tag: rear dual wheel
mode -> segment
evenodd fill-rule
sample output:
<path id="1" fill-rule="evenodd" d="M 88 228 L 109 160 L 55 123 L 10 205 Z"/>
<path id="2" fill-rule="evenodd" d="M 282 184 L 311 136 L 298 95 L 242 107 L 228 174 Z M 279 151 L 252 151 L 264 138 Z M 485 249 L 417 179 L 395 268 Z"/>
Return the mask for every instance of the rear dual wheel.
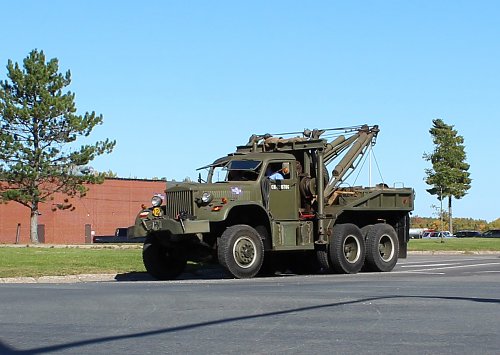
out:
<path id="1" fill-rule="evenodd" d="M 334 272 L 346 274 L 353 274 L 359 272 L 364 265 L 365 257 L 365 241 L 361 231 L 356 225 L 348 223 L 344 224 L 339 224 L 334 226 L 332 232 L 332 236 L 329 247 L 329 260 Z"/>
<path id="2" fill-rule="evenodd" d="M 367 231 L 366 236 L 366 269 L 371 271 L 382 272 L 387 272 L 392 270 L 397 263 L 399 251 L 399 244 L 396 232 L 390 224 L 380 223 L 371 226 Z"/>
<path id="3" fill-rule="evenodd" d="M 399 251 L 399 243 L 396 231 L 391 225 L 383 223 L 366 226 L 360 229 L 354 224 L 341 224 L 337 225 L 333 228 L 332 237 L 329 248 L 329 259 L 331 268 L 336 272 L 350 274 L 359 272 L 364 266 L 364 270 L 380 272 L 387 272 L 392 270 L 397 263 Z"/>

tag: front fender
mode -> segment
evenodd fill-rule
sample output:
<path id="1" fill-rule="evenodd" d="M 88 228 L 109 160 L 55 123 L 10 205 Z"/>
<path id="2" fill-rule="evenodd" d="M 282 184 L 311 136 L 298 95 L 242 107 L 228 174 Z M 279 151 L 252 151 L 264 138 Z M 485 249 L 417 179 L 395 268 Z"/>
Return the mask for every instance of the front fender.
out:
<path id="1" fill-rule="evenodd" d="M 220 222 L 225 221 L 229 218 L 230 214 L 234 213 L 234 211 L 247 208 L 251 208 L 262 211 L 262 213 L 267 214 L 266 210 L 260 203 L 243 201 L 237 203 L 233 203 L 229 205 L 227 205 L 218 212 L 208 212 L 211 214 L 204 216 L 208 219 L 213 222 Z"/>
<path id="2" fill-rule="evenodd" d="M 133 238 L 135 238 L 146 237 L 148 233 L 147 229 L 145 227 L 142 222 L 144 220 L 141 218 L 137 217 L 135 221 L 132 237 Z"/>

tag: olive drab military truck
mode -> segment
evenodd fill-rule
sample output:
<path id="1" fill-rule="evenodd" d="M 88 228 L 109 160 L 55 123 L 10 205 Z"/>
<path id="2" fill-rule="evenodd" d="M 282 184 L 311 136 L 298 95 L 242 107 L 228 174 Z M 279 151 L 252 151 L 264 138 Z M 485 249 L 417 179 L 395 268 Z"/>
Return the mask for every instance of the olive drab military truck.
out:
<path id="1" fill-rule="evenodd" d="M 393 187 L 382 184 L 371 187 L 345 186 L 344 180 L 354 171 L 376 139 L 379 127 L 363 125 L 350 128 L 304 131 L 301 136 L 292 137 L 265 135 L 252 135 L 246 145 L 238 146 L 235 152 L 227 155 L 200 169 L 208 171 L 205 181 L 199 174 L 198 182 L 168 182 L 164 195 L 153 196 L 151 206 L 142 210 L 136 217 L 134 237 L 146 237 L 143 248 L 143 259 L 146 269 L 152 276 L 163 280 L 176 278 L 182 273 L 188 261 L 217 261 L 235 278 L 251 278 L 260 273 L 271 273 L 286 268 L 295 272 L 316 272 L 358 273 L 361 269 L 382 272 L 391 271 L 399 258 L 406 256 L 409 233 L 409 213 L 413 210 L 414 196 L 413 188 Z M 330 142 L 321 136 L 337 137 Z M 330 174 L 328 167 L 334 166 Z"/>

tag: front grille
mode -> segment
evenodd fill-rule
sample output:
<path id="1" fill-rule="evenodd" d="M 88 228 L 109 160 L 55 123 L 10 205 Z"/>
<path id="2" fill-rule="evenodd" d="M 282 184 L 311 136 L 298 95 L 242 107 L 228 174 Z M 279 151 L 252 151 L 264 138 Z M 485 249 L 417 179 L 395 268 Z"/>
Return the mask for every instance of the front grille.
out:
<path id="1" fill-rule="evenodd" d="M 169 217 L 175 219 L 180 212 L 187 212 L 188 215 L 193 215 L 193 208 L 192 191 L 186 190 L 181 191 L 166 191 L 166 212 Z"/>

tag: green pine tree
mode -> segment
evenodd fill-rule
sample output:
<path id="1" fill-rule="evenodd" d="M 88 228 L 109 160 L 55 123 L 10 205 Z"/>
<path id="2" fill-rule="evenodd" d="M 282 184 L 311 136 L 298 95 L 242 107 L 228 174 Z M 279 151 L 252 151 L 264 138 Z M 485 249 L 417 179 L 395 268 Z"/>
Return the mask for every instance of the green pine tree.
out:
<path id="1" fill-rule="evenodd" d="M 108 139 L 91 144 L 76 146 L 77 138 L 88 137 L 95 126 L 103 123 L 103 117 L 94 112 L 77 115 L 73 92 L 63 90 L 71 83 L 71 75 L 69 70 L 64 75 L 59 73 L 58 60 L 54 58 L 46 62 L 43 51 L 34 50 L 23 60 L 23 68 L 9 60 L 7 67 L 7 80 L 0 82 L 0 202 L 15 201 L 29 208 L 31 215 L 30 238 L 33 243 L 38 243 L 38 225 L 39 205 L 56 193 L 62 193 L 68 196 L 83 196 L 86 191 L 85 184 L 103 182 L 102 174 L 89 173 L 84 167 L 97 156 L 112 152 L 115 142 Z M 67 208 L 69 204 L 60 204 L 59 208 Z"/>
<path id="2" fill-rule="evenodd" d="M 468 171 L 470 166 L 466 162 L 466 155 L 463 137 L 459 135 L 452 125 L 447 125 L 440 119 L 433 119 L 433 126 L 429 131 L 432 137 L 435 148 L 432 154 L 424 154 L 423 158 L 432 163 L 432 168 L 425 169 L 426 177 L 425 182 L 433 188 L 426 190 L 430 193 L 437 196 L 438 200 L 442 201 L 446 196 L 448 199 L 448 212 L 450 232 L 453 233 L 452 216 L 452 198 L 460 199 L 465 196 L 471 185 L 470 173 Z"/>

